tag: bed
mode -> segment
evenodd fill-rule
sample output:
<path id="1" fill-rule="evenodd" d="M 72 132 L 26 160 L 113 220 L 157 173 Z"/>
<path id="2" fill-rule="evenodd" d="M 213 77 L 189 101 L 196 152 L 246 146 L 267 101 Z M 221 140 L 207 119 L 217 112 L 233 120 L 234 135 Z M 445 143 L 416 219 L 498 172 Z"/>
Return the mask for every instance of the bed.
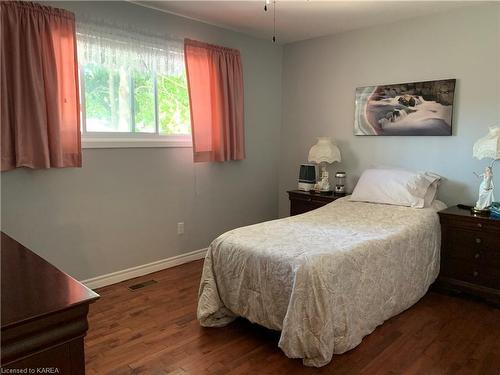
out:
<path id="1" fill-rule="evenodd" d="M 210 246 L 205 259 L 200 287 L 197 315 L 201 325 L 207 327 L 225 326 L 240 316 L 272 330 L 281 331 L 279 346 L 289 358 L 302 358 L 304 365 L 320 367 L 329 363 L 333 355 L 343 353 L 357 346 L 363 338 L 386 320 L 409 308 L 423 296 L 439 273 L 440 228 L 437 211 L 446 207 L 442 202 L 434 201 L 432 207 L 422 209 L 351 201 L 347 196 L 308 213 L 231 230 L 217 238 Z"/>

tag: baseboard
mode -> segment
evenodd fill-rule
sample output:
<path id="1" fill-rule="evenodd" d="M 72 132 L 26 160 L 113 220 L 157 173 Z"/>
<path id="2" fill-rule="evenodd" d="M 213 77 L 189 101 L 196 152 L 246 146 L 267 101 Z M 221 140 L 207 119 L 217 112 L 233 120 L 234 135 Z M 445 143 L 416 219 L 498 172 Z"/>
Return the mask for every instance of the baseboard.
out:
<path id="1" fill-rule="evenodd" d="M 207 248 L 197 250 L 187 253 L 175 256 L 157 261 L 142 265 L 122 270 L 96 277 L 81 281 L 84 284 L 91 289 L 95 289 L 124 281 L 151 273 L 183 264 L 196 260 L 203 259 L 205 256 Z"/>

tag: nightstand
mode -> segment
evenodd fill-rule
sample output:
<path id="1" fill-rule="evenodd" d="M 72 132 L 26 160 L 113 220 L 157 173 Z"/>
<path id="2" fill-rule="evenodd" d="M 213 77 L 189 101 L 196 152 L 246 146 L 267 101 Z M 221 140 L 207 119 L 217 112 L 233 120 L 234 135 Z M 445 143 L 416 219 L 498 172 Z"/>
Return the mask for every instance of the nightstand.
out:
<path id="1" fill-rule="evenodd" d="M 500 306 L 500 220 L 482 216 L 473 216 L 469 210 L 464 210 L 454 206 L 439 212 L 442 236 L 441 253 L 441 268 L 436 287 L 441 290 L 470 294 L 479 297 Z"/>
<path id="2" fill-rule="evenodd" d="M 315 209 L 323 206 L 334 201 L 339 198 L 346 195 L 325 195 L 317 193 L 313 193 L 297 190 L 288 191 L 290 203 L 290 215 L 292 216 L 304 213 Z"/>

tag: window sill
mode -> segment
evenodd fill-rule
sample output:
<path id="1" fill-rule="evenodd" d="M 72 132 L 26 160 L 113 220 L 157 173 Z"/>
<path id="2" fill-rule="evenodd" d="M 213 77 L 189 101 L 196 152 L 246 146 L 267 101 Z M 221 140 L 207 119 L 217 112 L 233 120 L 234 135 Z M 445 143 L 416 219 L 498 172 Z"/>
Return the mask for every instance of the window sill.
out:
<path id="1" fill-rule="evenodd" d="M 82 148 L 86 149 L 101 148 L 163 148 L 169 147 L 174 148 L 188 148 L 192 147 L 192 141 L 190 137 L 176 137 L 172 136 L 167 139 L 149 138 L 110 138 L 90 137 L 82 138 Z"/>

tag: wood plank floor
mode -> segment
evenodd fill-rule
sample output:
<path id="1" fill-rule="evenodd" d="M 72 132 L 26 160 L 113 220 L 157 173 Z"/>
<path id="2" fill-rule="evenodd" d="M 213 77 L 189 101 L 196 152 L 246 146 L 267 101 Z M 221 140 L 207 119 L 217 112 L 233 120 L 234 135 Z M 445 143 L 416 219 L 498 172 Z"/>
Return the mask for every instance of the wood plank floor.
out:
<path id="1" fill-rule="evenodd" d="M 319 369 L 303 367 L 300 360 L 287 359 L 278 347 L 279 333 L 270 331 L 241 319 L 224 328 L 201 328 L 196 319 L 197 294 L 203 261 L 197 261 L 100 289 L 101 299 L 91 306 L 89 318 L 90 328 L 86 341 L 86 358 L 87 374 L 170 374 L 174 375 L 199 374 L 453 374 L 500 374 L 500 310 L 469 300 L 429 293 L 413 307 L 380 326 L 356 348 L 342 355 L 335 355 L 329 365 Z M 128 290 L 127 286 L 154 278 L 158 283 L 133 292 Z"/>

